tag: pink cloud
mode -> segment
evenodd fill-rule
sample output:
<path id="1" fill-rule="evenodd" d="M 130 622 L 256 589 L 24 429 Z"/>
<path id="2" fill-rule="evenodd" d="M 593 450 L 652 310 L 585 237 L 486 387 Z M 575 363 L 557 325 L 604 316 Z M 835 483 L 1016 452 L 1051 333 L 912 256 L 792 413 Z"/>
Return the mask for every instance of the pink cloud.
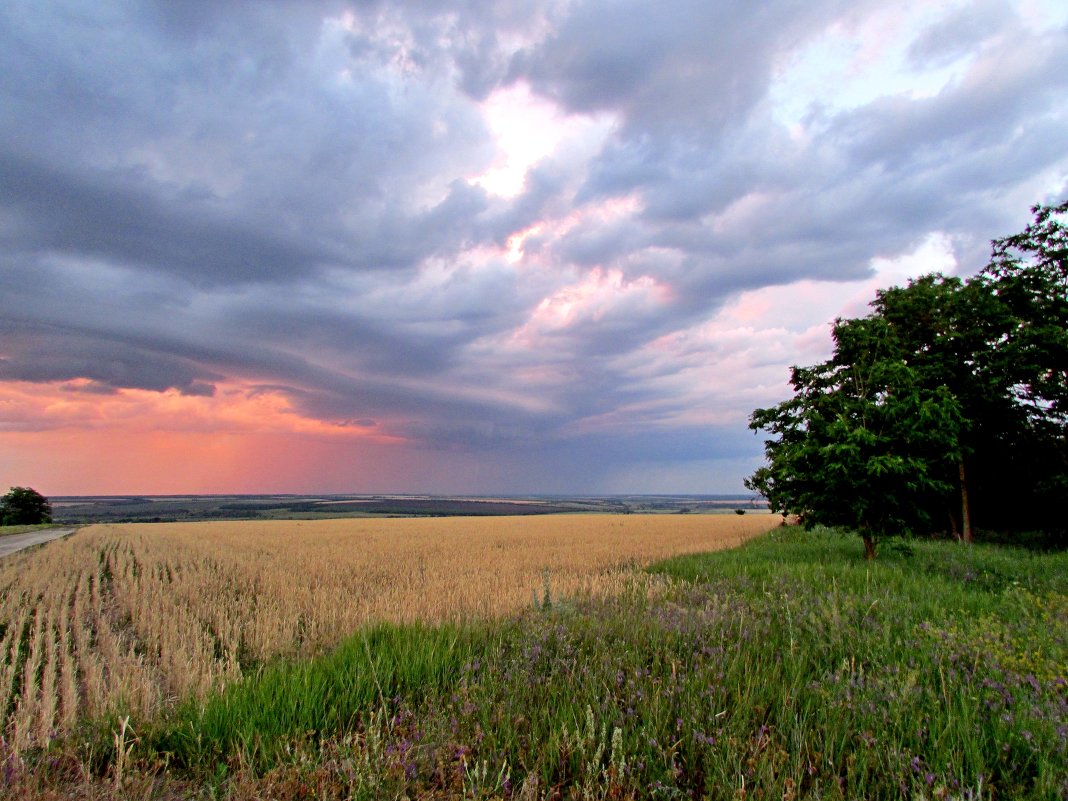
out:
<path id="1" fill-rule="evenodd" d="M 300 414 L 281 391 L 237 384 L 220 384 L 214 395 L 188 395 L 172 389 L 161 392 L 136 389 L 101 391 L 95 382 L 81 379 L 62 383 L 6 382 L 0 385 L 0 437 L 10 432 L 57 431 L 186 432 L 196 434 L 296 434 L 346 438 L 360 437 L 382 442 L 398 441 L 395 437 L 382 433 L 373 421 L 317 420 Z"/>
<path id="2" fill-rule="evenodd" d="M 705 322 L 658 338 L 634 353 L 616 359 L 615 367 L 661 400 L 658 420 L 663 423 L 709 425 L 744 422 L 753 408 L 775 404 L 789 395 L 789 366 L 812 364 L 828 358 L 833 348 L 829 329 L 834 318 L 864 316 L 877 289 L 904 283 L 907 279 L 935 270 L 950 273 L 956 264 L 947 238 L 933 234 L 911 253 L 897 259 L 872 259 L 870 278 L 852 282 L 802 281 L 744 292 Z M 649 416 L 649 408 L 628 410 Z M 621 408 L 614 413 L 615 420 L 629 411 Z"/>
<path id="3" fill-rule="evenodd" d="M 672 293 L 668 286 L 647 275 L 628 280 L 620 270 L 597 267 L 587 272 L 581 280 L 563 287 L 541 301 L 534 310 L 526 324 L 513 333 L 514 340 L 532 345 L 542 340 L 545 336 L 558 334 L 585 323 L 603 323 L 610 318 L 632 319 L 647 316 L 670 302 Z"/>

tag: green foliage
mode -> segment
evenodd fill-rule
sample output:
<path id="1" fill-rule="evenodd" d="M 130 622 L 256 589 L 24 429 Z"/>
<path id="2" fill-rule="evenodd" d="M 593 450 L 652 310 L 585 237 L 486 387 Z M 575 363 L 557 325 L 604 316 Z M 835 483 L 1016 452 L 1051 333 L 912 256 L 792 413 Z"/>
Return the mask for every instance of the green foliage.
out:
<path id="1" fill-rule="evenodd" d="M 996 297 L 1002 313 L 1001 331 L 993 344 L 994 358 L 1022 418 L 992 450 L 986 468 L 989 475 L 1010 478 L 1008 490 L 1025 498 L 1031 510 L 1043 513 L 1022 522 L 1024 527 L 1038 527 L 1059 534 L 1061 546 L 1068 545 L 1068 536 L 1061 507 L 1068 490 L 1068 295 L 1068 201 L 1057 206 L 1034 206 L 1034 221 L 1021 233 L 995 241 L 991 261 L 978 280 Z M 1007 489 L 990 479 L 980 497 L 993 501 L 995 491 Z M 988 512 L 994 517 L 1006 507 L 990 501 Z M 1000 518 L 996 524 L 1004 528 L 1014 522 Z"/>
<path id="2" fill-rule="evenodd" d="M 1004 307 L 1008 321 L 1006 337 L 996 347 L 1010 373 L 1017 396 L 1036 425 L 1062 435 L 1068 420 L 1068 250 L 1068 228 L 1062 220 L 1068 213 L 1068 201 L 1056 206 L 1034 206 L 1034 221 L 1022 233 L 995 241 L 991 261 L 983 273 L 983 282 L 994 290 Z"/>
<path id="3" fill-rule="evenodd" d="M 886 535 L 960 530 L 970 540 L 974 526 L 1065 531 L 1056 500 L 1068 494 L 1068 336 L 1064 322 L 1068 317 L 1068 237 L 1061 219 L 1068 211 L 1068 203 L 1057 207 L 1035 207 L 1035 223 L 1020 235 L 995 241 L 991 263 L 981 275 L 969 281 L 932 274 L 877 293 L 868 317 L 835 321 L 833 357 L 823 364 L 792 370 L 794 397 L 772 408 L 754 410 L 749 426 L 773 436 L 764 445 L 768 463 L 749 478 L 745 485 L 765 495 L 774 511 L 797 514 L 808 525 L 848 526 L 863 534 L 872 556 L 874 539 Z"/>
<path id="4" fill-rule="evenodd" d="M 918 371 L 900 357 L 888 321 L 876 316 L 855 320 L 838 320 L 834 326 L 835 357 L 823 364 L 791 371 L 795 397 L 773 408 L 754 411 L 750 427 L 765 429 L 779 438 L 766 444 L 769 465 L 747 480 L 747 486 L 766 495 L 774 511 L 800 513 L 806 525 L 848 526 L 872 538 L 924 529 L 931 525 L 929 500 L 952 490 L 944 476 L 959 457 L 963 421 L 957 399 L 944 387 L 926 387 Z"/>
<path id="5" fill-rule="evenodd" d="M 45 497 L 32 488 L 26 487 L 13 487 L 0 500 L 0 525 L 6 526 L 23 525 L 33 525 L 51 522 L 52 518 L 51 506 Z"/>

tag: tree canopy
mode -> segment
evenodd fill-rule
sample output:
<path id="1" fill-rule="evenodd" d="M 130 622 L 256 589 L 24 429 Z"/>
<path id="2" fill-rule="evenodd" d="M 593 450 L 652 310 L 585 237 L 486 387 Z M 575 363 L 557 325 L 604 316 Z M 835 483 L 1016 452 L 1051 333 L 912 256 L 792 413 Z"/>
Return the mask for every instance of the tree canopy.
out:
<path id="1" fill-rule="evenodd" d="M 969 542 L 975 528 L 1039 529 L 1064 536 L 1058 501 L 1068 495 L 1068 331 L 1068 231 L 1065 226 L 1068 204 L 1033 207 L 1034 222 L 1019 234 L 994 241 L 990 264 L 969 281 L 934 273 L 877 293 L 866 317 L 836 320 L 832 330 L 834 354 L 823 364 L 791 370 L 793 397 L 774 407 L 754 410 L 749 427 L 771 434 L 765 445 L 767 463 L 746 480 L 746 486 L 765 495 L 774 511 L 799 515 L 805 523 L 848 526 L 861 532 L 870 558 L 880 536 L 950 531 Z"/>
<path id="2" fill-rule="evenodd" d="M 12 487 L 0 500 L 0 525 L 29 525 L 52 522 L 51 506 L 47 499 L 35 490 L 28 487 Z"/>

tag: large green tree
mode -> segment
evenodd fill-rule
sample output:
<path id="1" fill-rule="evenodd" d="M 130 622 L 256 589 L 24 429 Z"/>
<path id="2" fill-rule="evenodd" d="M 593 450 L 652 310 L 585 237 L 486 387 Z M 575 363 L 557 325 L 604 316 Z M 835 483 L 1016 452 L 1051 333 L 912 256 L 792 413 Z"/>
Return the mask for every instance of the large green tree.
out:
<path id="1" fill-rule="evenodd" d="M 768 463 L 747 480 L 747 486 L 766 495 L 774 510 L 800 515 L 805 522 L 849 526 L 861 532 L 870 557 L 879 535 L 949 529 L 968 542 L 975 527 L 1063 529 L 1056 500 L 1068 494 L 1065 434 L 1068 415 L 1068 300 L 1068 238 L 1063 224 L 1068 205 L 1034 207 L 1035 221 L 1022 234 L 995 241 L 990 266 L 970 281 L 933 274 L 878 292 L 868 317 L 835 321 L 833 357 L 822 365 L 792 369 L 793 399 L 752 414 L 750 427 L 773 435 L 764 445 Z"/>

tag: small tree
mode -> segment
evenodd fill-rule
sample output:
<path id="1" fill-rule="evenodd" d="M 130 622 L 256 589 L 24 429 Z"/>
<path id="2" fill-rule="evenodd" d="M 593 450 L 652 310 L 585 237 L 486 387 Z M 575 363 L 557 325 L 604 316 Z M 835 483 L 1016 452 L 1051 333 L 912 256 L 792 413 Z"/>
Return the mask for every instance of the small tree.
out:
<path id="1" fill-rule="evenodd" d="M 873 317 L 835 322 L 835 358 L 810 368 L 794 368 L 791 380 L 796 396 L 772 408 L 753 411 L 750 428 L 766 430 L 775 437 L 764 444 L 768 463 L 745 481 L 747 487 L 765 495 L 773 511 L 798 514 L 806 526 L 821 524 L 854 528 L 863 536 L 866 558 L 874 558 L 876 542 L 881 537 L 925 529 L 929 524 L 930 501 L 951 489 L 943 479 L 947 465 L 958 457 L 962 422 L 958 402 L 945 388 L 927 389 L 895 350 L 885 320 Z"/>
<path id="2" fill-rule="evenodd" d="M 0 525 L 30 525 L 52 522 L 52 512 L 50 504 L 47 499 L 35 490 L 28 487 L 12 487 L 0 501 Z"/>

